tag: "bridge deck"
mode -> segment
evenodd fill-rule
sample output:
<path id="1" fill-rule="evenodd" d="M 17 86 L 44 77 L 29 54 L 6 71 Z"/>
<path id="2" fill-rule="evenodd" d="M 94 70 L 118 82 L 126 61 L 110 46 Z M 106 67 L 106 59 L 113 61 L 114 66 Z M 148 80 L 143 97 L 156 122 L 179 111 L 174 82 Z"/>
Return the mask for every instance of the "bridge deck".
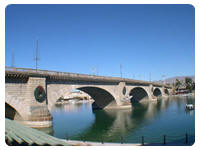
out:
<path id="1" fill-rule="evenodd" d="M 75 80 L 82 81 L 107 82 L 117 83 L 122 82 L 126 82 L 127 86 L 129 84 L 150 85 L 151 84 L 154 86 L 161 87 L 163 86 L 167 88 L 172 88 L 169 86 L 153 82 L 143 81 L 139 80 L 135 80 L 126 78 L 113 77 L 105 76 L 101 76 L 82 74 L 73 73 L 63 72 L 54 71 L 44 70 L 39 70 L 27 68 L 20 68 L 6 67 L 5 69 L 5 73 L 6 77 L 19 77 L 23 78 L 31 76 L 46 77 L 47 77 L 53 80 L 71 80 L 71 81 Z"/>
<path id="2" fill-rule="evenodd" d="M 65 146 L 69 145 L 69 144 L 60 139 L 54 137 L 42 132 L 32 128 L 27 127 L 16 122 L 6 118 L 5 121 L 5 132 L 6 142 L 10 145 L 65 145 Z"/>

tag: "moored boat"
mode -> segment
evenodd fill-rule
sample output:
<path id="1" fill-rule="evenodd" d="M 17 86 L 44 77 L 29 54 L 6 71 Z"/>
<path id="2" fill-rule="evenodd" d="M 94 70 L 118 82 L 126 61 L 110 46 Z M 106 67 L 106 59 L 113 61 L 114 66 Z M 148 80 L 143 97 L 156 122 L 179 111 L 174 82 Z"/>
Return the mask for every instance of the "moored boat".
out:
<path id="1" fill-rule="evenodd" d="M 192 104 L 186 104 L 186 107 L 184 107 L 188 110 L 193 110 L 194 109 L 194 105 Z"/>

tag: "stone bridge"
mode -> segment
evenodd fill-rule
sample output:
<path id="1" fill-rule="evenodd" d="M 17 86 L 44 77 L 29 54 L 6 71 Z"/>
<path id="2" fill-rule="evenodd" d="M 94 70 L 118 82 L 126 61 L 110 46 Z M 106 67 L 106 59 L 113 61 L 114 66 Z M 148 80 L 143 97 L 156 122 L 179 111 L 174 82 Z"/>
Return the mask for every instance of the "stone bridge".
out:
<path id="1" fill-rule="evenodd" d="M 167 97 L 171 92 L 171 87 L 157 83 L 135 80 L 123 78 L 99 76 L 61 72 L 20 68 L 16 68 L 6 67 L 5 76 L 5 93 L 6 113 L 6 117 L 10 118 L 30 126 L 33 127 L 46 127 L 52 125 L 52 118 L 49 110 L 61 96 L 65 95 L 76 89 L 83 91 L 90 95 L 94 99 L 94 103 L 92 105 L 94 109 L 108 109 L 121 108 L 126 107 L 131 104 L 130 101 L 127 101 L 127 97 L 132 97 L 131 101 L 137 102 L 157 100 L 157 97 L 162 96 Z M 35 93 L 36 89 L 40 92 L 42 88 L 45 91 L 44 100 L 38 100 Z"/>

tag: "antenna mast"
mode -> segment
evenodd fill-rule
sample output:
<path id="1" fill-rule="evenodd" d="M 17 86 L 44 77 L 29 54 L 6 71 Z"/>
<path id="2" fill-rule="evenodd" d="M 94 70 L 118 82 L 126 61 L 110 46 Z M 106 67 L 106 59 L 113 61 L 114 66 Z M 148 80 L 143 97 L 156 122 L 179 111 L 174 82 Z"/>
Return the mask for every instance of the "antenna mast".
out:
<path id="1" fill-rule="evenodd" d="M 36 55 L 35 59 L 36 63 L 36 71 L 38 68 L 38 62 L 39 58 L 38 54 L 39 56 L 38 43 L 38 39 L 36 42 Z"/>

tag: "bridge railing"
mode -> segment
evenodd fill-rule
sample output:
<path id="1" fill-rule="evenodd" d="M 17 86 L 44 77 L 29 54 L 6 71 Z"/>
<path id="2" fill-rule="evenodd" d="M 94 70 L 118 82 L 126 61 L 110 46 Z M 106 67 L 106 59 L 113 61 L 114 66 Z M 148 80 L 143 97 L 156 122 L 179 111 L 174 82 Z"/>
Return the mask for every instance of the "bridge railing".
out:
<path id="1" fill-rule="evenodd" d="M 52 71 L 46 70 L 33 69 L 29 68 L 21 68 L 7 67 L 8 66 L 5 67 L 6 71 L 17 71 L 24 72 L 28 72 L 33 73 L 31 72 L 35 73 L 34 72 L 36 73 L 45 74 L 60 75 L 74 75 L 72 76 L 77 75 L 77 76 L 80 74 L 77 74 L 65 72 Z M 85 74 L 81 74 L 79 75 L 83 75 Z M 87 76 L 89 75 L 84 75 Z"/>
<path id="2" fill-rule="evenodd" d="M 100 76 L 93 75 L 83 74 L 76 73 L 62 72 L 56 71 L 42 70 L 27 68 L 21 68 L 7 67 L 6 65 L 5 70 L 8 71 L 17 71 L 22 72 L 35 73 L 46 74 L 53 75 L 62 76 L 66 75 L 70 77 L 79 77 L 90 78 L 88 77 L 92 78 L 90 77 L 96 78 L 98 77 L 100 79 L 105 79 L 108 77 Z M 116 77 L 110 77 L 108 78 L 113 78 L 113 79 Z"/>

